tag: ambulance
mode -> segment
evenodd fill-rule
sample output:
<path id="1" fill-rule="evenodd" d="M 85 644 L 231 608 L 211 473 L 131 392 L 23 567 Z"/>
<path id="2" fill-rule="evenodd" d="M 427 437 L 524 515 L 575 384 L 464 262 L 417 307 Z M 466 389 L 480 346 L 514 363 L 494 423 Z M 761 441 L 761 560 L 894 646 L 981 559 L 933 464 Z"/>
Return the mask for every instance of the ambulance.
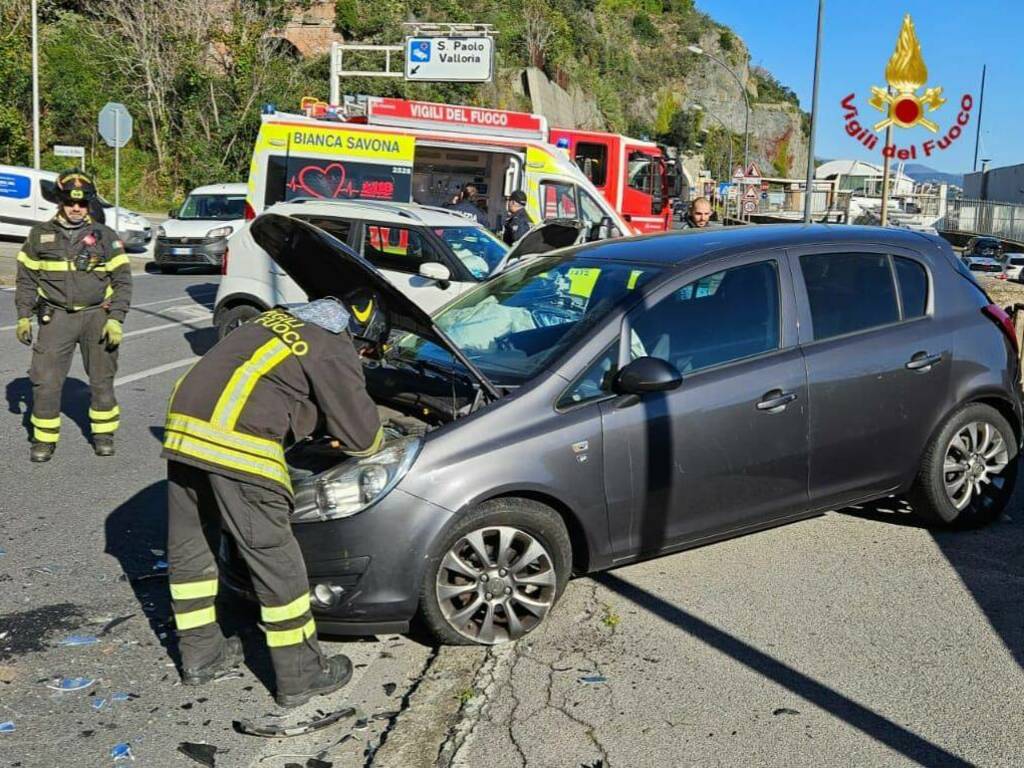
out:
<path id="1" fill-rule="evenodd" d="M 499 231 L 505 217 L 505 198 L 517 189 L 527 195 L 527 212 L 533 223 L 550 219 L 577 219 L 590 229 L 615 236 L 634 232 L 562 148 L 551 145 L 546 118 L 530 113 L 379 97 L 346 97 L 346 104 L 337 106 L 309 99 L 303 100 L 303 114 L 280 113 L 266 106 L 250 166 L 246 215 L 252 218 L 269 206 L 298 199 L 386 201 L 434 206 L 446 205 L 466 184 L 475 185 L 490 230 Z"/>

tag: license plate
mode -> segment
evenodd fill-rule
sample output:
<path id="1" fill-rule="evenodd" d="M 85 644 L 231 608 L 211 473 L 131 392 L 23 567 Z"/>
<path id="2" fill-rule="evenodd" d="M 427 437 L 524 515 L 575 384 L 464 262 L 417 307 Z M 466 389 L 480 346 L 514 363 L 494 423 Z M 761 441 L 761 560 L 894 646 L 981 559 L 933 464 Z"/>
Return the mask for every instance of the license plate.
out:
<path id="1" fill-rule="evenodd" d="M 188 248 L 171 248 L 169 252 L 173 255 L 192 255 L 192 249 Z"/>

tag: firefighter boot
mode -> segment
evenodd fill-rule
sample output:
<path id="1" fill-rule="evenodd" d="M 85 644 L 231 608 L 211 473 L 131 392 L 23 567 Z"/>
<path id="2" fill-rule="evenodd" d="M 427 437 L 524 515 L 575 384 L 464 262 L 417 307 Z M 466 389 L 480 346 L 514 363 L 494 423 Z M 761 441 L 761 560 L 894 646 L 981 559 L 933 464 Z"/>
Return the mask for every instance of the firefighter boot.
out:
<path id="1" fill-rule="evenodd" d="M 341 654 L 328 658 L 322 658 L 320 667 L 306 688 L 300 692 L 288 693 L 282 692 L 279 679 L 278 691 L 275 696 L 276 703 L 281 707 L 290 708 L 299 706 L 306 703 L 314 696 L 329 694 L 343 687 L 350 681 L 353 669 L 350 659 L 346 656 Z"/>
<path id="2" fill-rule="evenodd" d="M 56 443 L 37 442 L 33 442 L 30 449 L 30 458 L 31 462 L 36 463 L 46 462 L 51 459 L 56 447 Z"/>
<path id="3" fill-rule="evenodd" d="M 114 439 L 112 435 L 99 434 L 94 436 L 93 440 L 94 446 L 94 451 L 97 456 L 106 457 L 115 455 Z"/>
<path id="4" fill-rule="evenodd" d="M 236 637 L 230 637 L 223 640 L 220 652 L 214 660 L 199 667 L 182 669 L 182 684 L 192 686 L 201 685 L 214 680 L 217 676 L 238 666 L 244 659 L 244 654 L 240 638 Z"/>

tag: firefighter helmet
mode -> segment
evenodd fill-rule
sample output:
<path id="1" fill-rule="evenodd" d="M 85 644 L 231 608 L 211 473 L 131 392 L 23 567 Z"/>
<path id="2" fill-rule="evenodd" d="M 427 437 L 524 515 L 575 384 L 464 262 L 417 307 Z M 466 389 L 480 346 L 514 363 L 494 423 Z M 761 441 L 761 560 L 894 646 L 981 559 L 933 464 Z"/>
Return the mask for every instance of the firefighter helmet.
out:
<path id="1" fill-rule="evenodd" d="M 76 169 L 62 172 L 55 181 L 55 195 L 59 204 L 67 205 L 73 202 L 90 202 L 96 195 L 96 189 L 92 178 L 82 171 Z"/>

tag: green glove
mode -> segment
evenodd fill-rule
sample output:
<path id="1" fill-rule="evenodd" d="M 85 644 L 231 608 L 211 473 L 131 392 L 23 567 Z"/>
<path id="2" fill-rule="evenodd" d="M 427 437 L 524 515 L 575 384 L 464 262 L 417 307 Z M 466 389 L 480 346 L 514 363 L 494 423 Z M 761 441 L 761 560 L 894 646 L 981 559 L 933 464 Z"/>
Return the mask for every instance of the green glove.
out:
<path id="1" fill-rule="evenodd" d="M 16 327 L 16 337 L 18 341 L 25 345 L 30 345 L 32 342 L 32 331 L 30 318 L 19 318 Z"/>
<path id="2" fill-rule="evenodd" d="M 108 348 L 115 349 L 119 346 L 123 338 L 123 331 L 121 322 L 114 319 L 109 319 L 105 322 L 103 333 L 101 338 L 106 341 Z"/>

